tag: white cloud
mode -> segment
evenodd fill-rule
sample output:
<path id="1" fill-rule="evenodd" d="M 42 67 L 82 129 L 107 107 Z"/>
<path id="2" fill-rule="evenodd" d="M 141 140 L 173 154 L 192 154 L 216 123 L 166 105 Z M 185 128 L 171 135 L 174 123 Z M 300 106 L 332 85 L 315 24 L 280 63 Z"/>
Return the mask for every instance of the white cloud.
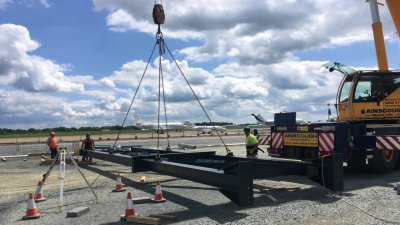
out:
<path id="1" fill-rule="evenodd" d="M 26 129 L 32 127 L 36 128 L 57 127 L 61 126 L 70 127 L 93 126 L 113 125 L 120 124 L 122 117 L 128 107 L 128 100 L 124 99 L 119 99 L 115 101 L 115 98 L 108 98 L 104 96 L 91 100 L 72 100 L 65 97 L 56 97 L 43 93 L 30 93 L 23 91 L 8 91 L 0 90 L 0 121 L 1 127 L 20 128 Z"/>
<path id="2" fill-rule="evenodd" d="M 59 65 L 52 61 L 35 55 L 29 54 L 41 46 L 37 41 L 31 39 L 28 30 L 22 26 L 11 24 L 0 24 L 0 49 L 3 49 L 0 53 L 0 78 L 9 85 L 11 85 L 18 89 L 25 90 L 31 92 L 53 91 L 72 92 L 80 92 L 84 90 L 84 88 L 82 84 L 71 81 L 64 73 L 65 69 L 63 65 Z"/>
<path id="3" fill-rule="evenodd" d="M 106 86 L 109 87 L 114 88 L 115 86 L 114 82 L 112 80 L 105 78 L 103 78 L 99 81 L 102 83 Z"/>
<path id="4" fill-rule="evenodd" d="M 295 57 L 295 52 L 313 49 L 332 48 L 372 39 L 370 24 L 369 6 L 355 0 L 343 1 L 327 0 L 315 1 L 309 0 L 255 1 L 251 4 L 243 0 L 213 1 L 208 0 L 192 1 L 164 1 L 167 22 L 161 27 L 165 37 L 186 40 L 197 40 L 184 42 L 185 47 L 177 51 L 183 58 L 177 62 L 206 110 L 214 121 L 253 122 L 250 113 L 260 112 L 267 118 L 272 118 L 274 113 L 282 111 L 297 111 L 299 117 L 307 120 L 326 119 L 327 103 L 334 103 L 337 89 L 341 76 L 324 70 L 321 66 L 323 61 L 301 61 Z M 0 28 L 0 126 L 16 127 L 97 126 L 120 124 L 140 82 L 142 82 L 131 110 L 146 121 L 156 121 L 159 79 L 158 58 L 152 60 L 142 80 L 146 62 L 138 59 L 127 62 L 118 70 L 106 76 L 98 78 L 90 74 L 72 76 L 67 74 L 69 65 L 60 65 L 35 53 L 41 44 L 31 38 L 26 27 L 4 23 Z M 125 32 L 132 30 L 153 35 L 157 29 L 151 18 L 152 4 L 144 0 L 93 0 L 95 9 L 107 11 L 106 24 L 112 31 Z M 162 62 L 168 121 L 208 121 L 186 82 L 173 62 L 164 57 Z M 195 66 L 192 61 L 208 63 L 212 60 L 215 67 L 208 70 Z M 388 38 L 394 35 L 393 28 L 384 24 Z M 0 10 L 12 2 L 0 0 Z M 43 6 L 50 6 L 49 1 L 41 0 Z M 387 19 L 387 12 L 382 12 L 382 20 Z M 127 123 L 132 122 L 133 116 L 129 115 Z"/>
<path id="5" fill-rule="evenodd" d="M 289 0 L 277 1 L 267 1 L 255 0 L 250 4 L 244 0 L 213 1 L 209 0 L 194 1 L 184 0 L 172 0 L 163 3 L 167 21 L 161 26 L 165 37 L 172 38 L 201 40 L 203 44 L 196 46 L 190 46 L 179 51 L 189 60 L 202 62 L 216 58 L 224 58 L 243 64 L 270 64 L 293 59 L 293 52 L 298 51 L 345 45 L 372 39 L 370 24 L 369 4 L 363 4 L 356 0 L 341 2 L 334 0 L 328 0 L 314 1 L 310 0 L 298 1 Z M 151 17 L 152 5 L 145 1 L 135 1 L 123 0 L 119 1 L 105 0 L 93 0 L 96 10 L 107 10 L 109 14 L 107 22 L 111 30 L 124 31 L 132 29 L 151 34 L 156 33 L 156 28 Z M 382 21 L 389 21 L 384 23 L 385 33 L 388 39 L 395 36 L 394 28 L 387 10 L 381 9 Z"/>
<path id="6" fill-rule="evenodd" d="M 222 65 L 215 69 L 213 73 L 208 72 L 203 69 L 190 67 L 186 61 L 178 62 L 203 106 L 215 117 L 225 121 L 234 118 L 242 121 L 249 120 L 246 116 L 258 111 L 265 112 L 271 119 L 274 113 L 281 111 L 296 111 L 300 114 L 321 113 L 320 117 L 325 118 L 326 103 L 334 103 L 336 93 L 341 77 L 340 75 L 328 73 L 320 66 L 325 62 L 303 62 L 295 60 L 269 65 L 263 65 L 241 66 L 235 63 Z M 164 59 L 163 64 L 164 82 L 168 115 L 173 115 L 172 119 L 191 119 L 197 121 L 206 121 L 205 116 L 187 84 L 172 62 Z M 136 97 L 133 107 L 138 115 L 145 119 L 152 120 L 156 119 L 158 95 L 157 65 L 156 61 L 148 68 Z M 133 88 L 131 95 L 135 92 L 141 76 L 139 72 L 133 73 L 131 72 L 144 68 L 145 62 L 133 61 L 126 64 L 112 75 L 104 78 L 112 81 L 118 89 L 122 85 L 130 84 Z"/>

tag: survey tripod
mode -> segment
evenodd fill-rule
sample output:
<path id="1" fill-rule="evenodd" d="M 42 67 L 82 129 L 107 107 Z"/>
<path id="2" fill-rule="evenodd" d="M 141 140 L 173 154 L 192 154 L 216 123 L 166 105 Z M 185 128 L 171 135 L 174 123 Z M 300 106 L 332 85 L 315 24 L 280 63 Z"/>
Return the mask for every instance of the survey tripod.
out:
<path id="1" fill-rule="evenodd" d="M 59 156 L 60 158 L 60 174 L 59 178 L 60 182 L 60 204 L 59 206 L 60 212 L 64 212 L 63 191 L 64 187 L 65 169 L 66 161 L 65 163 L 66 155 L 68 155 L 69 156 L 72 162 L 84 180 L 96 199 L 96 203 L 98 203 L 98 197 L 93 188 L 84 175 L 80 168 L 67 148 L 60 148 L 57 154 L 52 163 L 44 175 L 40 184 L 38 190 L 40 190 L 44 184 L 51 172 L 54 167 L 57 164 Z"/>

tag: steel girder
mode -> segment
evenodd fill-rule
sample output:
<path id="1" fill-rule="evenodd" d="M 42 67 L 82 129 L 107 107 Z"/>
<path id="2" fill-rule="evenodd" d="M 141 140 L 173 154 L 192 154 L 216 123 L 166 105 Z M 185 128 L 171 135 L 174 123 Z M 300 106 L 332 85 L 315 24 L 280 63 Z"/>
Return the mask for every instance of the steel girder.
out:
<path id="1" fill-rule="evenodd" d="M 285 175 L 307 175 L 313 180 L 335 191 L 343 190 L 343 179 L 342 154 L 336 154 L 316 160 L 312 162 L 300 161 L 294 161 L 274 159 L 254 159 L 237 157 L 216 156 L 214 151 L 185 153 L 174 151 L 168 151 L 139 148 L 128 148 L 128 151 L 118 151 L 113 154 L 107 152 L 95 151 L 84 151 L 91 157 L 127 166 L 131 166 L 133 172 L 151 171 L 197 182 L 220 188 L 221 193 L 240 206 L 249 206 L 253 204 L 253 179 L 267 178 Z"/>

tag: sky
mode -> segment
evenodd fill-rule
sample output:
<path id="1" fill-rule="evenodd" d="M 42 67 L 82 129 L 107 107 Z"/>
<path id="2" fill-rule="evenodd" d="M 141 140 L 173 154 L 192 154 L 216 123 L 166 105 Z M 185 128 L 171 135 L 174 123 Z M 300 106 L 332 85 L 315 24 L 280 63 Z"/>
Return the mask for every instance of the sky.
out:
<path id="1" fill-rule="evenodd" d="M 209 121 L 204 110 L 213 122 L 256 123 L 250 113 L 260 113 L 265 119 L 272 119 L 275 112 L 297 112 L 297 117 L 307 121 L 327 120 L 328 103 L 334 105 L 341 74 L 328 72 L 322 65 L 328 61 L 336 61 L 357 69 L 377 69 L 377 64 L 371 26 L 370 5 L 361 0 L 252 0 L 221 0 L 165 0 L 161 2 L 165 12 L 165 23 L 161 25 L 166 50 L 160 55 L 156 37 L 157 27 L 152 18 L 153 1 L 137 0 L 0 0 L 0 128 L 20 129 L 58 127 L 76 127 L 121 125 L 127 115 L 124 125 L 132 125 L 138 117 L 143 122 L 157 122 L 159 110 L 161 120 L 166 110 L 168 122 L 188 120 L 195 122 Z M 386 5 L 379 8 L 384 31 L 389 68 L 400 69 L 400 42 Z"/>

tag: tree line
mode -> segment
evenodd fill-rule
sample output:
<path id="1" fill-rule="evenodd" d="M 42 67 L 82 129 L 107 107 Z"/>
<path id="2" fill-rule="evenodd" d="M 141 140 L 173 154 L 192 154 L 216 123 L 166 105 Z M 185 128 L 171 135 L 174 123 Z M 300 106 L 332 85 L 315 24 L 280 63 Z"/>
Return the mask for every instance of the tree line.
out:
<path id="1" fill-rule="evenodd" d="M 59 132 L 69 132 L 86 131 L 90 131 L 119 130 L 129 130 L 136 129 L 132 126 L 126 126 L 124 127 L 117 125 L 113 126 L 109 126 L 95 127 L 83 127 L 77 128 L 73 127 L 69 128 L 67 127 L 59 127 L 51 128 L 37 129 L 33 128 L 25 129 L 16 129 L 0 128 L 0 134 L 28 134 L 43 133 L 47 133 L 52 131 Z"/>
<path id="2" fill-rule="evenodd" d="M 18 129 L 0 128 L 0 135 L 5 134 L 40 134 L 47 133 L 52 131 L 59 132 L 74 132 L 95 131 L 106 131 L 104 130 L 111 131 L 130 130 L 134 130 L 138 129 L 133 126 L 125 126 L 116 125 L 112 126 L 90 127 L 81 127 L 77 128 L 73 127 L 59 127 L 51 128 L 37 129 L 33 128 L 25 129 Z M 214 125 L 219 126 L 233 125 L 231 124 L 233 123 L 224 122 L 214 122 Z M 200 123 L 195 123 L 195 125 L 200 126 L 209 126 L 212 124 L 209 122 L 202 122 Z"/>

